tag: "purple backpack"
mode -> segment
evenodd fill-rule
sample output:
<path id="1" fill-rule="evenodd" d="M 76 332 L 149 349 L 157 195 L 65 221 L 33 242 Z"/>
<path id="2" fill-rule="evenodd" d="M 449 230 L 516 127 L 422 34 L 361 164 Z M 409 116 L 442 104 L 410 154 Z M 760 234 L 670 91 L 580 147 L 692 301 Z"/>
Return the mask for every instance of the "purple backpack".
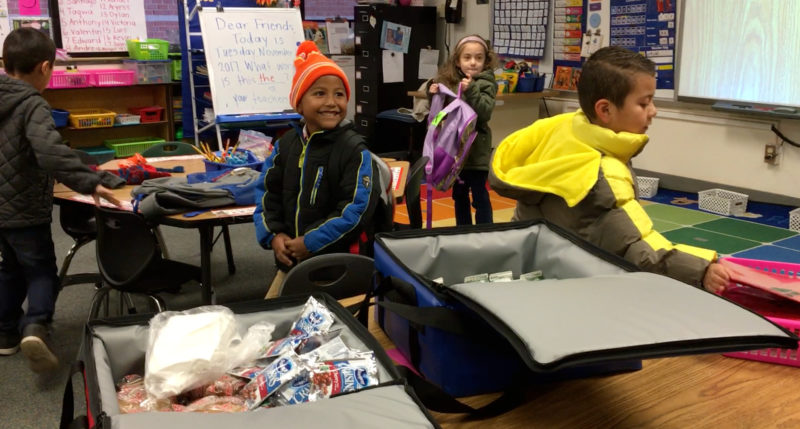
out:
<path id="1" fill-rule="evenodd" d="M 461 98 L 461 84 L 457 95 L 444 85 L 439 83 L 437 93 L 433 94 L 428 119 L 428 128 L 423 148 L 423 156 L 427 156 L 429 160 L 425 168 L 427 183 L 438 190 L 443 191 L 450 189 L 457 178 L 476 136 L 476 129 L 477 115 L 472 107 Z"/>

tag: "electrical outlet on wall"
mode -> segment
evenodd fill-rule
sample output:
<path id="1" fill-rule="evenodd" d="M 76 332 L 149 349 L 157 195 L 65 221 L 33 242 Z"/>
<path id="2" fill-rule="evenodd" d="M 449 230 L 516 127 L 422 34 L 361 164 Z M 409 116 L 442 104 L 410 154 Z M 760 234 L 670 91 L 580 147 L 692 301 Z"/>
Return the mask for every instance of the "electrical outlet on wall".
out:
<path id="1" fill-rule="evenodd" d="M 764 152 L 764 162 L 773 165 L 779 165 L 779 159 L 780 155 L 779 150 L 780 146 L 773 144 L 766 144 Z"/>

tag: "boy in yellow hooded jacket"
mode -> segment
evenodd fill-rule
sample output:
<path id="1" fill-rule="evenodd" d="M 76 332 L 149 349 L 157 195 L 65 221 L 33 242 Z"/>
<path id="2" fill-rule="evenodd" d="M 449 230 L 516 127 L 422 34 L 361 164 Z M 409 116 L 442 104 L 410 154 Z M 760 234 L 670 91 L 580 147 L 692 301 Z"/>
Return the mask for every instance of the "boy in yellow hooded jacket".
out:
<path id="1" fill-rule="evenodd" d="M 629 161 L 642 150 L 648 141 L 647 129 L 656 112 L 653 100 L 656 84 L 654 63 L 637 53 L 618 47 L 609 47 L 598 50 L 584 65 L 578 87 L 580 110 L 537 121 L 533 124 L 510 135 L 496 149 L 490 167 L 489 181 L 493 189 L 500 194 L 518 200 L 513 220 L 543 218 L 574 232 L 586 240 L 631 262 L 643 270 L 665 275 L 716 293 L 721 292 L 728 283 L 729 275 L 726 269 L 716 262 L 717 255 L 714 251 L 681 244 L 673 244 L 653 229 L 653 223 L 636 198 L 635 174 Z"/>

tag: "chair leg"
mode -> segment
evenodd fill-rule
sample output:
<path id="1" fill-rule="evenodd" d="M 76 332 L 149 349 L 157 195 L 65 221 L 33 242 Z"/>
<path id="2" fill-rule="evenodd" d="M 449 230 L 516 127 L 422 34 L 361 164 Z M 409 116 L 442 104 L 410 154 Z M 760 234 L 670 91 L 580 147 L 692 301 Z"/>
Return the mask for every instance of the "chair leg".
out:
<path id="1" fill-rule="evenodd" d="M 228 265 L 228 271 L 230 275 L 235 274 L 236 268 L 233 259 L 232 249 L 230 237 L 229 229 L 227 225 L 222 225 L 222 231 L 226 254 Z"/>
<path id="2" fill-rule="evenodd" d="M 104 287 L 97 290 L 94 295 L 91 301 L 90 307 L 90 311 L 89 315 L 88 320 L 96 319 L 99 312 L 100 306 L 102 301 L 106 299 L 106 310 L 107 308 L 107 300 L 110 288 Z"/>
<path id="3" fill-rule="evenodd" d="M 165 311 L 166 309 L 166 305 L 163 299 L 157 295 L 147 294 L 147 295 L 155 304 L 158 313 Z"/>
<path id="4" fill-rule="evenodd" d="M 66 255 L 58 274 L 60 285 L 66 277 L 69 267 L 73 258 L 78 250 L 86 244 L 92 241 L 91 239 L 77 239 L 71 247 Z"/>
<path id="5" fill-rule="evenodd" d="M 163 258 L 165 259 L 169 259 L 169 256 L 165 241 L 163 238 L 161 231 L 160 226 L 156 226 L 153 230 L 159 244 Z"/>

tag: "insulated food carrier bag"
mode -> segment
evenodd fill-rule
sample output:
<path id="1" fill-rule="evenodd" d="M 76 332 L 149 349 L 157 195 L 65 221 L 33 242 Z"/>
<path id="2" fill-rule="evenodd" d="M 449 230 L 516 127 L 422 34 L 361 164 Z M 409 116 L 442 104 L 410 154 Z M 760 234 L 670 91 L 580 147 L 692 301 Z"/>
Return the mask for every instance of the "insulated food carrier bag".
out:
<path id="1" fill-rule="evenodd" d="M 323 293 L 314 293 L 313 296 L 333 313 L 335 320 L 331 330 L 342 329 L 341 338 L 349 347 L 362 350 L 373 350 L 378 365 L 379 385 L 313 402 L 234 413 L 166 412 L 120 413 L 114 384 L 125 375 L 134 373 L 143 374 L 148 337 L 148 322 L 151 315 L 141 315 L 90 321 L 86 326 L 79 360 L 83 367 L 88 418 L 72 420 L 73 408 L 71 383 L 67 386 L 62 414 L 62 427 L 79 427 L 129 429 L 169 428 L 173 429 L 268 428 L 330 428 L 351 429 L 356 427 L 405 428 L 433 428 L 438 426 L 397 371 L 393 363 L 379 344 L 357 320 L 333 298 Z M 241 333 L 258 321 L 268 321 L 276 325 L 275 333 L 288 332 L 291 325 L 299 317 L 308 297 L 294 296 L 265 301 L 249 302 L 227 305 L 234 313 Z"/>
<path id="2" fill-rule="evenodd" d="M 377 321 L 402 354 L 418 369 L 422 376 L 452 396 L 465 396 L 509 389 L 519 384 L 641 368 L 641 359 L 703 353 L 713 353 L 768 347 L 796 347 L 798 341 L 791 333 L 752 312 L 715 295 L 664 276 L 634 271 L 636 267 L 552 224 L 538 221 L 383 233 L 377 235 L 375 246 Z M 513 280 L 500 282 L 464 282 L 468 276 L 511 271 Z M 520 280 L 521 275 L 541 269 L 543 280 Z"/>

